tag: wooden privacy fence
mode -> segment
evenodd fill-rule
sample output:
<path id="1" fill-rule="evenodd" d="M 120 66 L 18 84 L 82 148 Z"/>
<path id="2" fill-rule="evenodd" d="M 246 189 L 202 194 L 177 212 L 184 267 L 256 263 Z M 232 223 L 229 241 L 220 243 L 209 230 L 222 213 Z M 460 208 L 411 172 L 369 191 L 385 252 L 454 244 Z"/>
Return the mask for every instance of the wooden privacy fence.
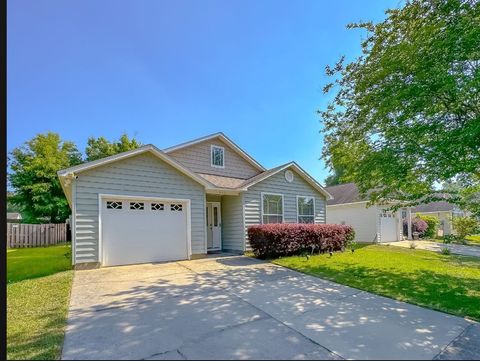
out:
<path id="1" fill-rule="evenodd" d="M 34 247 L 38 247 L 58 244 L 67 240 L 67 226 L 65 223 L 57 224 L 29 224 L 7 223 L 7 247 L 12 248 Z"/>

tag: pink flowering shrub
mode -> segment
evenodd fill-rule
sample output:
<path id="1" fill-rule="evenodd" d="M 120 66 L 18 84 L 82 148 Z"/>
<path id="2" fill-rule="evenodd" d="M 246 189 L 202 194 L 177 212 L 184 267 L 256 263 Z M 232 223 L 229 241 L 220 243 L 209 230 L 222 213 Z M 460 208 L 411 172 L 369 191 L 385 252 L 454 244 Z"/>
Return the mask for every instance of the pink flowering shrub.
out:
<path id="1" fill-rule="evenodd" d="M 319 253 L 342 250 L 354 239 L 354 231 L 351 226 L 330 224 L 266 224 L 251 226 L 248 229 L 248 236 L 250 244 L 256 257 L 263 258 L 273 258 L 281 256 L 297 255 L 305 251 Z"/>
<path id="2" fill-rule="evenodd" d="M 420 237 L 424 235 L 428 227 L 428 226 L 427 222 L 420 218 L 417 217 L 412 219 L 412 232 L 418 232 Z M 407 235 L 408 233 L 408 224 L 407 220 L 404 220 L 403 224 L 404 234 Z"/>

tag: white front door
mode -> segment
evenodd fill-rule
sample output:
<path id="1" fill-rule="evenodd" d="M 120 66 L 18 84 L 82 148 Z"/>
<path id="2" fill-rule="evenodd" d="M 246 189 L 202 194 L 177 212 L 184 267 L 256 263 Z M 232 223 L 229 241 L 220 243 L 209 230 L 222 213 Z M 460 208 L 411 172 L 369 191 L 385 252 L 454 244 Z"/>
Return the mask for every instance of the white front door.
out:
<path id="1" fill-rule="evenodd" d="M 207 202 L 206 213 L 207 239 L 207 250 L 221 250 L 221 209 L 220 202 Z"/>

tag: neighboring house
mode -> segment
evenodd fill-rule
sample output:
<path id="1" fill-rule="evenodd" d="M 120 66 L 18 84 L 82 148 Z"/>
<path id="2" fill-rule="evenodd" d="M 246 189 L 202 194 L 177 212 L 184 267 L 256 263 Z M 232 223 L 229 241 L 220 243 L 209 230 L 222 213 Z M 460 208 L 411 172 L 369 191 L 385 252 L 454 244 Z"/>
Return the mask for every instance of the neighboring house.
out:
<path id="1" fill-rule="evenodd" d="M 246 230 L 249 225 L 264 223 L 289 222 L 326 223 L 326 201 L 332 197 L 317 181 L 294 162 L 289 163 L 267 170 L 222 133 L 217 133 L 163 150 L 150 145 L 59 171 L 58 176 L 72 210 L 73 248 L 72 256 L 74 264 L 106 266 L 196 258 L 205 256 L 207 252 L 222 251 L 243 252 L 249 248 Z"/>
<path id="2" fill-rule="evenodd" d="M 353 182 L 324 188 L 334 197 L 327 202 L 327 223 L 351 225 L 355 231 L 355 238 L 357 242 L 389 242 L 403 240 L 402 227 L 402 215 L 400 211 L 394 212 L 387 210 L 392 205 L 374 205 L 367 207 L 367 200 L 361 197 L 357 187 Z"/>
<path id="3" fill-rule="evenodd" d="M 425 204 L 422 204 L 412 208 L 412 215 L 425 215 L 434 216 L 438 218 L 440 223 L 438 233 L 439 236 L 447 235 L 455 233 L 452 223 L 452 218 L 466 215 L 466 213 L 462 211 L 456 206 L 446 201 L 438 201 Z"/>
<path id="4" fill-rule="evenodd" d="M 16 212 L 7 212 L 7 222 L 16 223 L 17 223 L 21 222 L 22 218 L 21 214 Z"/>

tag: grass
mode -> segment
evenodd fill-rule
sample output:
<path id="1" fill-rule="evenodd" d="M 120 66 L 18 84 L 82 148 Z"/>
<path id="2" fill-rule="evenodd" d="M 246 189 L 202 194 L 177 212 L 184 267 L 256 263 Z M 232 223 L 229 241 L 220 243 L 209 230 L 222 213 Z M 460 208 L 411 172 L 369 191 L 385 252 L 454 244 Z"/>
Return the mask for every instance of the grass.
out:
<path id="1" fill-rule="evenodd" d="M 466 236 L 465 238 L 468 242 L 469 243 L 465 245 L 474 246 L 480 246 L 480 235 L 474 235 L 470 236 Z M 426 239 L 427 241 L 431 241 L 440 243 L 444 243 L 443 241 L 443 237 L 439 237 L 431 239 Z M 452 243 L 455 244 L 459 244 L 463 245 L 463 244 L 457 241 Z"/>
<path id="2" fill-rule="evenodd" d="M 66 246 L 56 246 L 45 248 L 14 249 L 7 251 L 7 278 L 9 282 L 7 286 L 7 359 L 35 359 L 40 360 L 59 359 L 64 336 L 71 286 L 73 278 L 69 256 L 70 248 Z"/>
<path id="3" fill-rule="evenodd" d="M 474 235 L 470 236 L 467 236 L 466 239 L 470 243 L 480 246 L 480 235 Z"/>
<path id="4" fill-rule="evenodd" d="M 7 249 L 7 279 L 8 283 L 50 275 L 62 271 L 66 270 L 71 268 L 71 259 L 70 246 L 62 245 L 58 246 L 30 248 Z"/>
<path id="5" fill-rule="evenodd" d="M 355 252 L 335 253 L 331 258 L 328 254 L 311 256 L 308 261 L 303 257 L 299 256 L 280 258 L 271 262 L 315 276 L 384 296 L 453 314 L 460 316 L 466 316 L 480 321 L 480 258 L 449 255 L 443 255 L 435 252 L 377 245 L 359 246 Z"/>

